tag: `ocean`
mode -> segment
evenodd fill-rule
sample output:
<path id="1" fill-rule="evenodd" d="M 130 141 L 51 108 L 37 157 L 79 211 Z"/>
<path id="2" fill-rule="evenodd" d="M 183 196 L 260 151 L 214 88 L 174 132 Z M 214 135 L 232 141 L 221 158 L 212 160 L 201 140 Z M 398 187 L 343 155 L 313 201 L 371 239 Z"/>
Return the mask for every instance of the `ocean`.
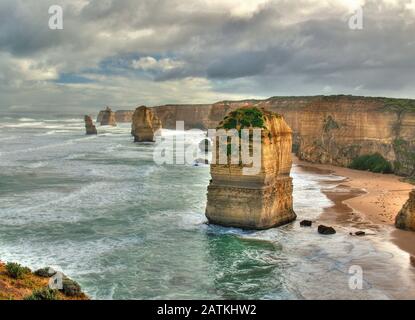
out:
<path id="1" fill-rule="evenodd" d="M 82 117 L 61 116 L 57 117 L 0 115 L 0 260 L 15 261 L 35 269 L 53 265 L 81 284 L 84 291 L 93 299 L 370 299 L 415 298 L 415 273 L 409 262 L 409 256 L 388 241 L 389 230 L 375 228 L 376 235 L 361 238 L 349 236 L 352 224 L 343 223 L 335 226 L 338 232 L 333 236 L 320 236 L 314 228 L 301 228 L 298 222 L 303 219 L 318 220 L 326 209 L 334 205 L 324 194 L 325 189 L 335 192 L 343 178 L 326 172 L 321 173 L 294 166 L 292 172 L 294 187 L 294 208 L 298 216 L 297 222 L 279 228 L 263 231 L 251 231 L 207 225 L 205 215 L 207 185 L 210 178 L 209 165 L 156 165 L 153 160 L 154 144 L 138 144 L 133 142 L 129 124 L 121 124 L 116 128 L 98 126 L 99 136 L 86 136 Z M 356 266 L 362 270 L 362 287 L 354 288 L 351 284 Z M 196 144 L 204 136 L 186 132 L 187 144 Z M 174 131 L 164 130 L 163 134 L 174 134 Z"/>

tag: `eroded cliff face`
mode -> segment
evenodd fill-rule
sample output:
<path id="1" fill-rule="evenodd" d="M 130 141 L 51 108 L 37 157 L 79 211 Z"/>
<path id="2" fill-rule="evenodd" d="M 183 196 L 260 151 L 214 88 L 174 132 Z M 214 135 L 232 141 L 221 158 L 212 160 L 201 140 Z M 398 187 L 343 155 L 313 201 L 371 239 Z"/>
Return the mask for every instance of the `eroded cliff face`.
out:
<path id="1" fill-rule="evenodd" d="M 293 129 L 293 150 L 301 159 L 317 163 L 331 164 L 341 166 L 348 166 L 355 157 L 379 153 L 390 162 L 396 174 L 408 176 L 415 176 L 415 100 L 394 99 L 348 96 L 316 96 L 314 97 L 275 97 L 263 100 L 225 101 L 209 105 L 170 105 L 154 107 L 154 111 L 162 121 L 165 128 L 175 129 L 177 120 L 184 121 L 186 129 L 194 128 L 207 129 L 216 127 L 226 114 L 241 107 L 254 106 L 272 111 L 282 115 L 287 123 Z"/>
<path id="2" fill-rule="evenodd" d="M 131 133 L 134 137 L 134 142 L 151 142 L 155 141 L 155 136 L 156 132 L 162 128 L 162 124 L 160 120 L 154 112 L 149 108 L 145 106 L 141 106 L 136 109 L 133 115 L 132 122 L 132 129 Z"/>
<path id="3" fill-rule="evenodd" d="M 244 169 L 251 166 L 243 163 L 231 164 L 232 157 L 228 153 L 227 164 L 219 164 L 219 140 L 216 141 L 216 162 L 210 166 L 212 179 L 208 187 L 206 215 L 210 223 L 226 226 L 239 227 L 249 229 L 265 229 L 288 223 L 296 219 L 293 209 L 293 201 L 292 194 L 293 188 L 290 173 L 292 162 L 291 156 L 292 132 L 282 117 L 269 111 L 261 110 L 264 123 L 261 132 L 261 144 L 260 167 L 259 172 L 253 175 L 244 174 Z M 230 113 L 229 117 L 234 117 L 236 113 Z M 235 112 L 239 112 L 245 109 L 239 109 Z"/>
<path id="4" fill-rule="evenodd" d="M 402 209 L 398 214 L 396 218 L 396 227 L 400 229 L 415 231 L 415 190 L 414 190 L 410 192 L 408 201 L 405 204 Z"/>
<path id="5" fill-rule="evenodd" d="M 116 123 L 131 123 L 134 112 L 134 110 L 118 110 L 114 112 L 115 114 L 115 119 Z M 107 111 L 103 110 L 99 112 L 96 122 L 101 122 L 104 114 Z"/>
<path id="6" fill-rule="evenodd" d="M 227 113 L 242 106 L 257 106 L 281 114 L 293 131 L 293 150 L 301 159 L 316 163 L 331 164 L 339 166 L 348 166 L 356 157 L 378 153 L 390 162 L 396 174 L 406 176 L 415 176 L 415 100 L 362 97 L 350 96 L 316 96 L 314 97 L 275 97 L 265 100 L 228 101 L 216 103 L 203 110 L 203 122 L 204 128 L 214 128 Z M 187 121 L 184 113 L 180 119 Z M 190 114 L 192 109 L 188 109 Z"/>

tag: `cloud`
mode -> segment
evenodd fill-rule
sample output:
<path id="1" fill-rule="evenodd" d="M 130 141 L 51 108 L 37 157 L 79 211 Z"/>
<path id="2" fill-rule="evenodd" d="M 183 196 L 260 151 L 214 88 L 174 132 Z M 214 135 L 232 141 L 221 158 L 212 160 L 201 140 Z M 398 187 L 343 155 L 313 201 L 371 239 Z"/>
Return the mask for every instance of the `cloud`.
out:
<path id="1" fill-rule="evenodd" d="M 414 70 L 415 42 L 413 36 L 415 29 L 415 0 L 296 0 L 264 0 L 248 1 L 226 0 L 139 0 L 55 0 L 54 4 L 62 5 L 64 14 L 64 30 L 49 30 L 48 24 L 50 0 L 2 0 L 0 4 L 0 110 L 14 106 L 30 106 L 35 110 L 53 108 L 58 105 L 66 110 L 84 109 L 91 110 L 104 105 L 149 104 L 176 102 L 212 102 L 222 99 L 329 93 L 342 93 L 415 97 L 412 89 L 415 84 Z M 364 12 L 364 30 L 352 30 L 348 29 L 348 19 L 361 4 Z"/>

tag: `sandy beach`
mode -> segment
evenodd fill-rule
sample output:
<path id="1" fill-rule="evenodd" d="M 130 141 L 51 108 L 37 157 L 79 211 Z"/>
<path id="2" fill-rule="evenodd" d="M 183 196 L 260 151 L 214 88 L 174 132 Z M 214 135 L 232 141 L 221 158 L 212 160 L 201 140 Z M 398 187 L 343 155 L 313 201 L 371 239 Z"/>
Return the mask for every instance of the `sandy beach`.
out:
<path id="1" fill-rule="evenodd" d="M 329 199 L 334 202 L 333 207 L 327 209 L 325 213 L 330 213 L 334 212 L 338 215 L 326 214 L 321 219 L 331 221 L 335 220 L 340 223 L 344 220 L 350 220 L 350 216 L 356 215 L 362 217 L 366 222 L 374 225 L 373 227 L 382 227 L 387 229 L 390 233 L 391 241 L 401 249 L 415 257 L 415 232 L 404 231 L 396 229 L 394 225 L 395 218 L 397 214 L 409 197 L 409 193 L 415 186 L 402 181 L 402 177 L 390 174 L 379 174 L 328 165 L 314 164 L 302 161 L 294 156 L 294 164 L 309 169 L 329 171 L 336 175 L 346 178 L 338 184 L 337 192 L 325 192 Z"/>

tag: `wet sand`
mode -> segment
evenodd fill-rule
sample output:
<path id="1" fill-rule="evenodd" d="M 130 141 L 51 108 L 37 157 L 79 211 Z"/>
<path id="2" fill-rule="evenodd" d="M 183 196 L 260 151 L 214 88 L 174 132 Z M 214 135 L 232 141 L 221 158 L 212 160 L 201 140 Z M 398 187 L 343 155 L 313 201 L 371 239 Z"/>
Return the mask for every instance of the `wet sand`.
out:
<path id="1" fill-rule="evenodd" d="M 299 160 L 298 158 L 294 157 L 294 163 L 306 170 L 312 170 L 324 173 L 330 172 L 333 174 L 344 177 L 344 180 L 335 183 L 338 187 L 322 190 L 326 195 L 334 204 L 332 207 L 326 208 L 319 221 L 330 224 L 333 223 L 343 226 L 349 231 L 353 233 L 360 230 L 365 231 L 368 235 L 377 233 L 377 231 L 384 230 L 392 242 L 402 250 L 406 252 L 411 256 L 415 256 L 415 232 L 404 231 L 394 228 L 394 221 L 397 214 L 407 200 L 410 192 L 415 186 L 401 181 L 402 178 L 391 174 L 385 175 L 339 167 L 329 165 L 313 164 Z M 332 185 L 334 182 L 326 182 Z M 415 258 L 411 258 L 413 262 Z"/>

